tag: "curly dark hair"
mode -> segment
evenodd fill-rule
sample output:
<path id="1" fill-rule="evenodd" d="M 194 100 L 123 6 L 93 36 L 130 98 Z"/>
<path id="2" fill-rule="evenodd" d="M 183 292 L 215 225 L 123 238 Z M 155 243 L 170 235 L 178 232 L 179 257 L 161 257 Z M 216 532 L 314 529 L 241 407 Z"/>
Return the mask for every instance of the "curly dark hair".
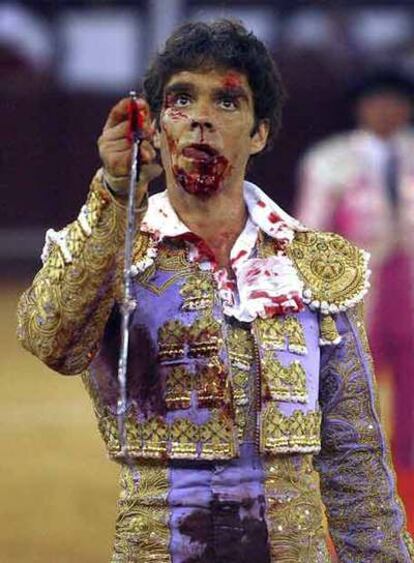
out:
<path id="1" fill-rule="evenodd" d="M 280 127 L 282 107 L 285 99 L 285 91 L 276 65 L 265 45 L 239 22 L 227 19 L 221 19 L 210 23 L 198 22 L 182 24 L 167 40 L 164 50 L 156 55 L 145 75 L 143 84 L 145 96 L 149 104 L 154 117 L 158 121 L 162 107 L 164 90 L 166 84 L 172 75 L 182 71 L 218 67 L 218 68 L 236 70 L 246 75 L 253 94 L 255 117 L 255 130 L 259 121 L 268 120 L 270 127 L 269 141 L 274 138 Z"/>

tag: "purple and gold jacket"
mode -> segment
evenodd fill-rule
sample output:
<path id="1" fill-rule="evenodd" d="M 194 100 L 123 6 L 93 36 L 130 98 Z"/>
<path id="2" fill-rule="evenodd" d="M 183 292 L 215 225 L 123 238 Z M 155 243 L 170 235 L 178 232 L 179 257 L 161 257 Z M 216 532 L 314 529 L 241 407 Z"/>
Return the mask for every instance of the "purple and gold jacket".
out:
<path id="1" fill-rule="evenodd" d="M 45 264 L 19 302 L 18 335 L 24 346 L 55 370 L 64 374 L 81 374 L 93 402 L 98 424 L 110 456 L 118 460 L 229 460 L 237 458 L 241 441 L 254 441 L 263 459 L 289 455 L 311 456 L 320 476 L 322 498 L 328 513 L 329 527 L 341 561 L 414 561 L 414 546 L 405 528 L 403 512 L 395 492 L 395 478 L 378 416 L 371 358 L 363 324 L 362 299 L 368 287 L 367 255 L 337 235 L 307 230 L 285 214 L 257 188 L 246 190 L 251 226 L 241 237 L 246 246 L 235 250 L 232 262 L 237 275 L 236 290 L 223 274 L 205 266 L 199 244 L 194 245 L 173 226 L 169 236 L 154 227 L 153 214 L 160 213 L 168 228 L 168 211 L 154 195 L 134 246 L 136 275 L 132 290 L 136 306 L 131 325 L 127 379 L 126 444 L 121 447 L 117 422 L 119 394 L 117 372 L 120 339 L 121 261 L 126 209 L 103 187 L 99 173 L 92 183 L 90 195 L 77 220 L 60 232 L 49 231 L 43 258 Z"/>

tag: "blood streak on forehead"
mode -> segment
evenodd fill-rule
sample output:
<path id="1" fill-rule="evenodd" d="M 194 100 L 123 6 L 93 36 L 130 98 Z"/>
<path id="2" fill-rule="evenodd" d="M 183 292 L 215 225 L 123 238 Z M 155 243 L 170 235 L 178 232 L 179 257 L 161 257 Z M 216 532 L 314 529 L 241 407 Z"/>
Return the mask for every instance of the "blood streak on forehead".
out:
<path id="1" fill-rule="evenodd" d="M 225 75 L 223 81 L 223 86 L 227 89 L 231 90 L 232 89 L 237 89 L 242 88 L 242 78 L 241 74 L 235 71 L 228 71 Z"/>

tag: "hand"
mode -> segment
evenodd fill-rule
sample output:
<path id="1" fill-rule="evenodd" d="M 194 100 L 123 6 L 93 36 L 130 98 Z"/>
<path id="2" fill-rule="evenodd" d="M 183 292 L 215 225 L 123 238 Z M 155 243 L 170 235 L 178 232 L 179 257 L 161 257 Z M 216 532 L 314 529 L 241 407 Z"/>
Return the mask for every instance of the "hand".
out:
<path id="1" fill-rule="evenodd" d="M 101 135 L 98 140 L 99 153 L 104 167 L 105 173 L 114 192 L 122 196 L 128 194 L 129 176 L 131 164 L 131 144 L 127 136 L 128 132 L 128 107 L 130 102 L 130 98 L 124 98 L 113 107 L 109 114 Z M 143 131 L 144 139 L 141 143 L 140 147 L 141 167 L 137 193 L 137 204 L 141 201 L 147 191 L 149 182 L 162 173 L 162 168 L 156 161 L 156 152 L 151 143 L 153 132 L 150 121 L 150 111 L 147 102 L 140 97 L 137 102 L 144 117 L 144 124 Z"/>

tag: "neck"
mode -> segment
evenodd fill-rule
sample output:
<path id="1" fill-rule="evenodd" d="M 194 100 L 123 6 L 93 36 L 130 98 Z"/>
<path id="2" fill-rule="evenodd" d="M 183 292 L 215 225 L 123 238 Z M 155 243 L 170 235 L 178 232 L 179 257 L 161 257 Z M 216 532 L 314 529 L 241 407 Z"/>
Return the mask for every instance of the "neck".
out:
<path id="1" fill-rule="evenodd" d="M 231 250 L 236 240 L 242 231 L 246 222 L 247 214 L 243 193 L 243 182 L 241 181 L 221 190 L 208 198 L 204 198 L 185 192 L 180 186 L 169 187 L 168 191 L 171 203 L 182 222 L 195 234 L 202 238 L 209 246 L 214 253 L 219 266 L 228 266 Z"/>

